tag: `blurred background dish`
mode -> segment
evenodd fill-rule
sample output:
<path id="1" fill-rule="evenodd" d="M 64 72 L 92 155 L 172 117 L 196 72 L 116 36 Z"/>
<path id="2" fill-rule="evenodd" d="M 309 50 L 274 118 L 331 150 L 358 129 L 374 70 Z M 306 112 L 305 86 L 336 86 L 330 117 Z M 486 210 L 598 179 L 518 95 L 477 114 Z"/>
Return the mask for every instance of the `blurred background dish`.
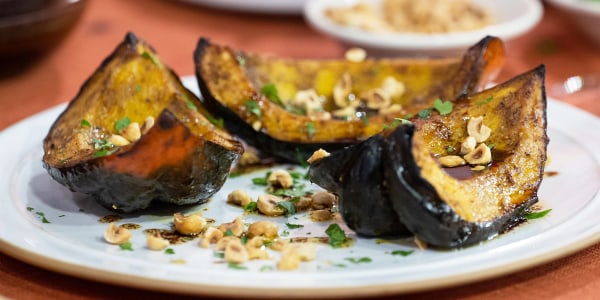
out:
<path id="1" fill-rule="evenodd" d="M 86 5 L 86 0 L 0 0 L 0 66 L 0 76 L 10 74 L 21 71 L 57 46 L 78 21 Z"/>
<path id="2" fill-rule="evenodd" d="M 570 21 L 598 47 L 600 47 L 600 0 L 547 0 L 547 2 L 560 10 L 567 15 Z"/>
<path id="3" fill-rule="evenodd" d="M 240 11 L 258 13 L 276 14 L 295 15 L 301 15 L 305 0 L 181 0 L 181 1 L 225 10 Z"/>
<path id="4" fill-rule="evenodd" d="M 502 38 L 505 42 L 527 32 L 539 22 L 543 14 L 543 6 L 539 0 L 506 0 L 502 1 L 490 0 L 450 1 L 428 1 L 427 5 L 419 1 L 395 0 L 308 0 L 304 8 L 304 15 L 308 23 L 318 31 L 336 38 L 351 46 L 356 46 L 364 48 L 373 55 L 412 56 L 443 56 L 460 55 L 469 47 L 487 35 L 493 35 Z M 391 30 L 373 30 L 373 27 L 381 28 L 376 20 L 365 25 L 364 18 L 350 17 L 346 26 L 334 21 L 332 10 L 350 7 L 360 3 L 364 4 L 357 10 L 364 11 L 372 8 L 383 20 L 393 6 L 414 9 L 410 13 L 399 10 L 393 11 L 398 16 L 389 16 L 389 20 L 409 18 L 416 14 L 422 16 L 422 20 L 414 20 L 420 28 L 408 26 L 406 30 L 399 29 L 394 23 Z M 484 22 L 481 26 L 464 26 L 458 22 L 466 18 L 464 12 L 469 12 Z M 456 21 L 458 25 L 455 31 L 442 22 L 443 20 Z M 459 2 L 469 6 L 462 9 L 455 9 Z M 427 24 L 432 21 L 438 24 Z M 489 14 L 489 18 L 482 15 Z"/>

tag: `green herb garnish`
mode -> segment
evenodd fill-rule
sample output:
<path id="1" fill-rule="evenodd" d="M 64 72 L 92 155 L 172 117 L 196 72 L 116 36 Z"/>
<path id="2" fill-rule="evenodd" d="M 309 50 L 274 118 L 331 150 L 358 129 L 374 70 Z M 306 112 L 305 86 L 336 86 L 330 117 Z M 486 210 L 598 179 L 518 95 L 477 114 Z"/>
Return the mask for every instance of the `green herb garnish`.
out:
<path id="1" fill-rule="evenodd" d="M 400 118 L 394 118 L 394 119 L 391 124 L 387 124 L 383 126 L 383 130 L 386 130 L 390 128 L 394 128 L 400 125 L 413 123 L 412 122 L 406 119 Z"/>
<path id="2" fill-rule="evenodd" d="M 430 108 L 426 108 L 428 109 L 424 109 L 418 112 L 418 114 L 417 114 L 420 119 L 428 119 L 430 116 L 432 109 Z"/>
<path id="3" fill-rule="evenodd" d="M 328 242 L 333 248 L 338 248 L 342 246 L 347 240 L 347 238 L 345 232 L 341 229 L 339 225 L 334 223 L 329 225 L 325 232 L 328 236 L 329 237 Z"/>
<path id="4" fill-rule="evenodd" d="M 224 258 L 224 251 L 217 251 L 213 253 L 213 256 L 217 258 Z"/>
<path id="5" fill-rule="evenodd" d="M 261 93 L 268 99 L 272 102 L 278 105 L 283 107 L 284 106 L 278 94 L 278 90 L 274 84 L 265 84 L 261 89 Z"/>
<path id="6" fill-rule="evenodd" d="M 489 103 L 493 100 L 493 96 L 490 96 L 486 98 L 485 99 L 478 102 L 476 104 L 480 105 L 484 105 Z"/>
<path id="7" fill-rule="evenodd" d="M 49 222 L 45 216 L 46 215 L 42 212 L 36 212 L 35 214 L 39 216 L 43 224 L 44 223 L 52 223 L 50 222 Z"/>
<path id="8" fill-rule="evenodd" d="M 290 234 L 288 230 L 283 230 L 281 234 L 280 235 L 280 236 L 285 237 L 289 236 L 289 234 Z"/>
<path id="9" fill-rule="evenodd" d="M 151 60 L 153 64 L 158 65 L 159 65 L 159 61 L 157 57 L 153 54 L 149 52 L 145 51 L 142 54 L 142 56 L 143 58 Z"/>
<path id="10" fill-rule="evenodd" d="M 494 149 L 495 145 L 494 143 L 491 143 L 486 146 L 491 150 Z"/>
<path id="11" fill-rule="evenodd" d="M 406 257 L 406 256 L 410 255 L 415 251 L 413 250 L 408 250 L 410 251 L 404 250 L 395 250 L 390 253 L 393 255 L 398 255 Z"/>
<path id="12" fill-rule="evenodd" d="M 89 128 L 91 127 L 91 123 L 88 121 L 84 119 L 83 118 L 80 122 L 80 126 Z"/>
<path id="13" fill-rule="evenodd" d="M 244 206 L 244 211 L 247 212 L 252 212 L 257 211 L 257 202 L 251 201 L 253 202 L 251 202 Z"/>
<path id="14" fill-rule="evenodd" d="M 124 129 L 129 125 L 131 124 L 131 120 L 126 116 L 127 117 L 122 118 L 115 122 L 114 126 L 117 131 L 117 132 L 121 132 Z"/>
<path id="15" fill-rule="evenodd" d="M 165 254 L 169 254 L 170 255 L 175 254 L 175 252 L 172 248 L 169 248 L 165 249 Z"/>
<path id="16" fill-rule="evenodd" d="M 456 151 L 456 148 L 452 146 L 447 146 L 446 151 L 447 149 L 447 152 L 451 153 Z"/>
<path id="17" fill-rule="evenodd" d="M 234 234 L 232 230 L 231 229 L 227 229 L 224 234 L 224 236 L 234 236 Z"/>
<path id="18" fill-rule="evenodd" d="M 355 264 L 364 263 L 368 263 L 372 262 L 372 259 L 369 257 L 363 257 L 357 258 L 349 257 L 344 259 Z"/>
<path id="19" fill-rule="evenodd" d="M 439 113 L 440 115 L 444 116 L 452 112 L 453 108 L 453 103 L 449 101 L 444 101 L 438 98 L 434 100 L 434 105 L 433 103 L 434 109 L 436 109 Z"/>
<path id="20" fill-rule="evenodd" d="M 249 99 L 248 99 L 245 104 L 246 104 L 246 108 L 247 108 L 249 112 L 253 114 L 259 118 L 261 118 L 261 112 L 260 108 L 258 104 L 255 100 Z"/>
<path id="21" fill-rule="evenodd" d="M 127 242 L 120 244 L 119 246 L 121 250 L 132 251 L 133 251 L 132 245 L 131 242 L 127 241 Z"/>
<path id="22" fill-rule="evenodd" d="M 35 209 L 32 207 L 27 207 L 26 209 L 31 212 L 32 211 Z"/>
<path id="23" fill-rule="evenodd" d="M 315 124 L 312 122 L 307 122 L 306 126 L 306 130 L 309 136 L 310 137 L 314 136 L 315 132 L 316 134 Z"/>
<path id="24" fill-rule="evenodd" d="M 541 218 L 545 216 L 549 213 L 550 213 L 552 209 L 547 209 L 547 210 L 536 212 L 534 212 L 528 213 L 524 215 L 527 220 L 531 220 Z"/>
<path id="25" fill-rule="evenodd" d="M 116 152 L 119 148 L 115 147 L 114 149 L 105 149 L 99 150 L 94 153 L 93 157 L 96 158 L 107 156 L 108 156 Z"/>
<path id="26" fill-rule="evenodd" d="M 247 267 L 244 266 L 238 263 L 229 263 L 228 266 L 228 268 L 238 270 L 247 270 Z"/>
<path id="27" fill-rule="evenodd" d="M 289 201 L 281 201 L 277 203 L 278 206 L 282 208 L 286 211 L 286 214 L 284 215 L 288 216 L 292 215 L 296 213 L 296 210 L 294 205 L 293 202 Z"/>
<path id="28" fill-rule="evenodd" d="M 296 224 L 286 223 L 287 228 L 291 229 L 295 229 L 302 228 L 305 226 L 302 224 Z"/>
<path id="29" fill-rule="evenodd" d="M 266 265 L 262 266 L 259 270 L 260 272 L 271 271 L 273 270 L 273 267 L 268 265 Z"/>

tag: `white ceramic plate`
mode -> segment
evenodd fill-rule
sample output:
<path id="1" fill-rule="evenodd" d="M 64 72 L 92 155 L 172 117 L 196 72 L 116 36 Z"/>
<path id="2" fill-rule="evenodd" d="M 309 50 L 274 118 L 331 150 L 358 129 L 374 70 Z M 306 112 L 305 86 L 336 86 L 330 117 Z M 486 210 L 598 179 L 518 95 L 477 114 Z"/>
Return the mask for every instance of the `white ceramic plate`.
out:
<path id="1" fill-rule="evenodd" d="M 182 1 L 226 10 L 274 14 L 301 14 L 305 0 L 180 0 Z"/>
<path id="2" fill-rule="evenodd" d="M 196 241 L 173 246 L 175 254 L 146 250 L 142 229 L 154 228 L 170 229 L 170 212 L 152 211 L 146 214 L 125 215 L 120 223 L 136 223 L 144 227 L 133 231 L 133 251 L 125 251 L 101 240 L 106 225 L 98 222 L 99 218 L 111 213 L 85 197 L 73 194 L 52 180 L 41 166 L 42 140 L 51 124 L 65 106 L 60 106 L 33 116 L 0 133 L 0 208 L 0 251 L 34 265 L 70 275 L 109 283 L 149 289 L 205 295 L 240 297 L 244 296 L 281 298 L 348 297 L 384 295 L 436 288 L 481 280 L 540 264 L 574 252 L 600 240 L 600 223 L 596 221 L 600 211 L 600 140 L 597 133 L 600 128 L 600 119 L 557 101 L 550 101 L 548 107 L 551 162 L 546 171 L 557 171 L 558 175 L 545 178 L 539 194 L 543 207 L 553 209 L 546 217 L 526 223 L 494 240 L 466 249 L 449 251 L 419 250 L 409 241 L 401 240 L 382 243 L 375 239 L 358 238 L 350 248 L 333 249 L 327 245 L 318 245 L 316 261 L 303 263 L 298 271 L 284 272 L 274 270 L 277 254 L 273 254 L 274 259 L 246 263 L 247 270 L 232 269 L 215 257 L 212 250 L 199 248 Z M 199 211 L 220 223 L 230 221 L 241 214 L 241 209 L 224 203 L 229 190 L 241 188 L 255 196 L 264 191 L 251 183 L 251 178 L 264 176 L 264 170 L 247 175 L 229 179 L 222 190 L 206 205 L 185 209 L 186 212 Z M 304 224 L 304 229 L 287 229 L 290 236 L 325 236 L 324 231 L 329 224 L 312 222 L 306 215 L 299 214 L 288 218 L 274 218 L 280 225 L 280 233 L 286 229 L 285 223 Z M 393 255 L 394 250 L 415 250 L 408 256 Z M 196 91 L 194 78 L 186 78 L 185 83 Z M 262 218 L 256 215 L 245 215 L 246 223 Z M 370 257 L 370 262 L 354 263 L 349 260 Z M 41 213 L 51 223 L 42 223 Z M 306 171 L 296 166 L 298 172 Z"/>
<path id="3" fill-rule="evenodd" d="M 490 10 L 497 22 L 478 30 L 448 33 L 430 34 L 404 33 L 375 33 L 336 24 L 325 16 L 324 11 L 328 8 L 350 6 L 362 0 L 308 0 L 304 8 L 304 15 L 309 24 L 317 30 L 323 33 L 339 39 L 352 46 L 358 46 L 366 49 L 370 52 L 379 55 L 428 56 L 438 56 L 461 55 L 469 47 L 488 35 L 497 36 L 507 41 L 526 32 L 536 25 L 541 20 L 543 13 L 543 7 L 539 0 L 506 0 L 502 1 L 488 0 L 473 0 L 473 2 Z M 375 0 L 368 2 L 377 5 L 382 1 Z"/>

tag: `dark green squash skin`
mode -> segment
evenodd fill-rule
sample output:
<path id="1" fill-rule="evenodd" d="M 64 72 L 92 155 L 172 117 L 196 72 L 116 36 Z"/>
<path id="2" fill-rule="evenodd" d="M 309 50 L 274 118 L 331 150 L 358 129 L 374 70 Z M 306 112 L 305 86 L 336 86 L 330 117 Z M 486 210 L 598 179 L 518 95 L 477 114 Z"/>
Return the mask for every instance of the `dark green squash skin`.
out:
<path id="1" fill-rule="evenodd" d="M 200 204 L 205 202 L 221 188 L 228 176 L 230 166 L 240 157 L 238 152 L 228 150 L 219 145 L 206 141 L 204 145 L 198 148 L 183 161 L 175 166 L 164 166 L 152 174 L 146 177 L 140 177 L 133 174 L 121 173 L 105 168 L 104 164 L 106 157 L 102 157 L 83 162 L 70 167 L 54 168 L 43 163 L 44 167 L 53 179 L 67 187 L 72 191 L 90 195 L 92 199 L 108 209 L 121 211 L 126 213 L 146 209 L 155 201 L 178 205 Z M 150 130 L 167 130 L 173 126 L 185 126 L 170 111 L 166 110 L 160 114 L 156 125 Z M 144 147 L 145 141 L 150 132 L 128 149 L 122 149 L 112 155 L 123 157 L 135 154 L 136 150 Z M 196 138 L 189 131 L 185 138 Z"/>
<path id="2" fill-rule="evenodd" d="M 282 161 L 297 164 L 305 164 L 306 160 L 318 149 L 325 149 L 329 152 L 339 150 L 360 142 L 365 139 L 356 139 L 340 140 L 324 143 L 306 143 L 276 139 L 261 131 L 257 131 L 241 117 L 213 96 L 207 85 L 206 79 L 201 73 L 199 66 L 203 64 L 204 53 L 211 44 L 207 38 L 199 38 L 194 54 L 196 77 L 204 106 L 210 113 L 223 119 L 225 129 L 234 134 L 263 153 L 277 157 Z M 484 70 L 497 62 L 486 62 L 484 55 L 490 43 L 498 43 L 497 39 L 487 36 L 469 49 L 464 56 L 459 69 L 451 82 L 446 83 L 445 86 L 452 86 L 456 89 L 449 91 L 442 91 L 434 97 L 428 97 L 432 101 L 437 98 L 452 100 L 469 95 L 477 90 L 482 85 L 494 78 L 496 74 L 484 74 Z M 503 47 L 499 47 L 503 53 Z M 243 52 L 238 55 L 244 56 Z M 259 97 L 258 94 L 252 97 Z"/>
<path id="3" fill-rule="evenodd" d="M 329 157 L 315 161 L 311 165 L 309 171 L 310 180 L 327 190 L 339 195 L 338 209 L 347 226 L 359 234 L 365 236 L 407 236 L 411 234 L 399 220 L 391 205 L 384 178 L 384 160 L 382 156 L 383 136 L 375 135 L 363 142 L 349 147 L 345 150 L 333 152 Z"/>
<path id="4" fill-rule="evenodd" d="M 532 205 L 538 202 L 537 196 L 531 198 L 515 207 L 511 212 L 504 214 L 493 220 L 485 222 L 468 222 L 458 216 L 448 204 L 442 200 L 433 187 L 427 181 L 420 177 L 420 169 L 416 164 L 412 154 L 412 138 L 415 128 L 412 124 L 398 126 L 385 140 L 383 144 L 383 158 L 389 165 L 384 171 L 388 184 L 391 205 L 397 216 L 402 222 L 416 237 L 432 246 L 446 248 L 454 248 L 472 245 L 489 239 L 509 229 L 525 220 L 524 215 Z"/>

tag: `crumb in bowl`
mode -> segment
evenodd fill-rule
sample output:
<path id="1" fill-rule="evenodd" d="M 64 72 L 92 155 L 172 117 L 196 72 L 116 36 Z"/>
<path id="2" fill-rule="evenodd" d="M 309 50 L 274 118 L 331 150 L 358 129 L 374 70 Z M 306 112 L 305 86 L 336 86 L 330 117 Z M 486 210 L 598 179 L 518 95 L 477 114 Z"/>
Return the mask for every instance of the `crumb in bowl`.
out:
<path id="1" fill-rule="evenodd" d="M 447 1 L 443 0 L 423 0 L 419 1 L 407 0 L 382 0 L 380 7 L 365 1 L 361 2 L 349 7 L 340 7 L 330 8 L 325 11 L 326 17 L 338 24 L 351 27 L 355 27 L 374 32 L 402 32 L 425 33 L 442 33 L 475 30 L 487 26 L 493 22 L 493 17 L 489 11 L 466 0 Z"/>

